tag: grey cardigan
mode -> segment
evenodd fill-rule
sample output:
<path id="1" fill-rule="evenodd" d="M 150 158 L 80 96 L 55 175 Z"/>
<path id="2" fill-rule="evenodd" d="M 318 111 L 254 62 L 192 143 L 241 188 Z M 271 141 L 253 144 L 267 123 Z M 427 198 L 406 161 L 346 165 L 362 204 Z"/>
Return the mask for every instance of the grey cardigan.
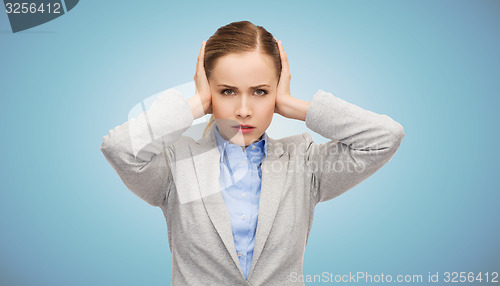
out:
<path id="1" fill-rule="evenodd" d="M 229 215 L 219 187 L 219 154 L 213 132 L 197 141 L 182 134 L 192 125 L 193 117 L 188 103 L 177 90 L 169 89 L 158 97 L 147 111 L 115 128 L 102 138 L 101 151 L 129 190 L 151 205 L 160 207 L 166 219 L 169 245 L 172 255 L 172 285 L 305 285 L 294 278 L 302 274 L 304 254 L 313 219 L 314 209 L 317 204 L 334 198 L 354 187 L 374 173 L 390 160 L 399 147 L 404 135 L 403 127 L 388 116 L 365 110 L 321 90 L 314 95 L 307 113 L 305 123 L 308 128 L 332 141 L 320 144 L 314 143 L 310 134 L 305 133 L 276 140 L 268 137 L 268 157 L 262 160 L 262 183 L 253 259 L 248 280 L 244 279 L 235 248 Z"/>

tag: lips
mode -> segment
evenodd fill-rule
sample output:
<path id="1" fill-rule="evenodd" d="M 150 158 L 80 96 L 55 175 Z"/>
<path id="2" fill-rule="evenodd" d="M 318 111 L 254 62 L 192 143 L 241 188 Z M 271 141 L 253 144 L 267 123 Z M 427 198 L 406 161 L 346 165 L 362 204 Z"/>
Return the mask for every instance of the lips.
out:
<path id="1" fill-rule="evenodd" d="M 254 126 L 243 124 L 239 124 L 241 125 L 237 125 L 231 126 L 235 129 L 239 131 L 237 132 L 248 133 L 252 132 L 255 128 Z"/>
<path id="2" fill-rule="evenodd" d="M 251 128 L 255 128 L 255 127 L 250 125 L 246 125 L 240 124 L 241 125 L 236 125 L 232 127 L 238 128 L 242 128 L 243 130 L 243 128 L 247 129 Z"/>

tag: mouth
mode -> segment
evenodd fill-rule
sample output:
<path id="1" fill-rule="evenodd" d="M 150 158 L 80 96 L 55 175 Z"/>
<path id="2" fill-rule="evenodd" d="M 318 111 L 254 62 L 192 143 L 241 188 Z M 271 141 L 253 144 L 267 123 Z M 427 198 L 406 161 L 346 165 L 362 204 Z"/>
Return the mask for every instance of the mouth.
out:
<path id="1" fill-rule="evenodd" d="M 246 134 L 251 132 L 256 128 L 253 126 L 249 125 L 245 125 L 241 124 L 243 125 L 235 125 L 231 127 L 238 131 L 239 132 Z"/>

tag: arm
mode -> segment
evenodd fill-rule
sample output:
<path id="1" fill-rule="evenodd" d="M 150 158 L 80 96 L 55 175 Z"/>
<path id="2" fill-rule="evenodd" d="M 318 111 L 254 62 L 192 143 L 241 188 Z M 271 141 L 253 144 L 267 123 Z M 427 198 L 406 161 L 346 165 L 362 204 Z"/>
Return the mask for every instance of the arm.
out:
<path id="1" fill-rule="evenodd" d="M 373 174 L 391 159 L 399 147 L 404 136 L 403 127 L 388 116 L 377 114 L 354 105 L 321 90 L 315 94 L 311 103 L 292 97 L 290 93 L 290 83 L 291 75 L 289 69 L 288 58 L 283 48 L 281 41 L 276 40 L 282 63 L 282 69 L 277 90 L 275 111 L 285 117 L 305 121 L 307 127 L 332 141 L 322 144 L 315 144 L 309 134 L 304 133 L 305 147 L 304 153 L 305 161 L 311 176 L 311 192 L 317 203 L 330 200 L 352 188 Z"/>
<path id="2" fill-rule="evenodd" d="M 330 200 L 352 188 L 373 174 L 391 159 L 400 145 L 405 134 L 402 126 L 388 116 L 375 113 L 361 108 L 336 97 L 329 93 L 319 90 L 314 96 L 307 111 L 305 119 L 306 126 L 317 133 L 332 140 L 328 143 L 314 144 L 309 134 L 305 133 L 306 144 L 305 149 L 306 163 L 316 167 L 311 170 L 312 190 L 314 198 L 319 202 Z"/>
<path id="3" fill-rule="evenodd" d="M 332 141 L 321 144 L 315 144 L 309 134 L 304 133 L 305 147 L 305 162 L 311 175 L 311 192 L 317 203 L 332 199 L 349 190 L 373 174 L 390 160 L 400 145 L 405 134 L 402 126 L 387 115 L 381 115 L 361 108 L 336 97 L 329 93 L 319 90 L 314 96 L 311 103 L 289 96 L 282 99 L 280 109 L 285 117 L 305 121 L 307 127 Z"/>
<path id="4" fill-rule="evenodd" d="M 107 160 L 117 173 L 129 190 L 151 205 L 159 206 L 165 203 L 168 196 L 169 184 L 173 182 L 168 159 L 175 157 L 170 145 L 179 139 L 184 131 L 190 127 L 194 119 L 191 111 L 191 107 L 179 92 L 173 89 L 169 89 L 160 95 L 152 104 L 150 108 L 138 116 L 109 131 L 109 135 L 103 137 L 100 149 Z"/>

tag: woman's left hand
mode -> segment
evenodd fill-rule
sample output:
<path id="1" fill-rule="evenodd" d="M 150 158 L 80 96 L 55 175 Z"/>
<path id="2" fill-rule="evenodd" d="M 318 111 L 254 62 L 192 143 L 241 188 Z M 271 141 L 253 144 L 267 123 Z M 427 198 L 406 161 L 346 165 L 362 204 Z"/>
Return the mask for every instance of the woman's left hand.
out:
<path id="1" fill-rule="evenodd" d="M 290 91 L 290 85 L 291 75 L 289 69 L 289 65 L 288 58 L 283 48 L 282 43 L 275 38 L 277 42 L 280 54 L 282 67 L 279 82 L 277 88 L 275 112 L 287 118 L 289 118 L 301 120 L 305 120 L 307 110 L 309 106 L 309 102 L 303 101 L 299 99 L 292 97 Z"/>
<path id="2" fill-rule="evenodd" d="M 288 59 L 282 45 L 281 40 L 279 41 L 275 38 L 277 43 L 280 54 L 281 62 L 281 73 L 279 81 L 277 88 L 276 101 L 275 112 L 281 115 L 287 117 L 283 113 L 285 108 L 283 103 L 291 97 L 290 90 L 290 85 L 291 75 L 289 69 Z"/>

